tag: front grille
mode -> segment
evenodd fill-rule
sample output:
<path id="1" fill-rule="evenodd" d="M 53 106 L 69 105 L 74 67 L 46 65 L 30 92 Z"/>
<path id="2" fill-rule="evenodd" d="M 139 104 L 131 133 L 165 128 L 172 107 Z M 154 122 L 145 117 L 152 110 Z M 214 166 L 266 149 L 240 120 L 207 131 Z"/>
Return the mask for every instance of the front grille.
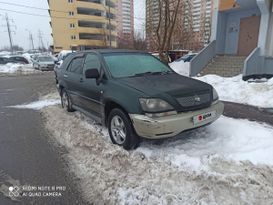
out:
<path id="1" fill-rule="evenodd" d="M 196 95 L 183 97 L 177 98 L 177 100 L 182 107 L 185 108 L 191 108 L 195 107 L 198 108 L 204 106 L 209 106 L 209 105 L 211 101 L 211 94 L 209 93 L 203 93 L 205 94 L 200 94 Z"/>
<path id="2" fill-rule="evenodd" d="M 54 65 L 47 65 L 47 68 L 54 68 Z"/>

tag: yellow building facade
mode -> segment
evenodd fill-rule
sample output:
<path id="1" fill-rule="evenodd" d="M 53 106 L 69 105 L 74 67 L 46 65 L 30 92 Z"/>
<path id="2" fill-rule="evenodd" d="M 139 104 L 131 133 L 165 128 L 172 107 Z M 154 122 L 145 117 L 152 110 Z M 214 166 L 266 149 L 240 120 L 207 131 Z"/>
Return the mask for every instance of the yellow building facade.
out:
<path id="1" fill-rule="evenodd" d="M 58 53 L 62 50 L 86 50 L 90 49 L 111 47 L 114 48 L 118 46 L 116 40 L 117 34 L 116 29 L 117 25 L 116 20 L 116 8 L 115 10 L 116 0 L 48 0 L 50 11 L 52 32 L 54 53 Z M 110 39 L 110 34 L 111 36 L 111 42 Z"/>

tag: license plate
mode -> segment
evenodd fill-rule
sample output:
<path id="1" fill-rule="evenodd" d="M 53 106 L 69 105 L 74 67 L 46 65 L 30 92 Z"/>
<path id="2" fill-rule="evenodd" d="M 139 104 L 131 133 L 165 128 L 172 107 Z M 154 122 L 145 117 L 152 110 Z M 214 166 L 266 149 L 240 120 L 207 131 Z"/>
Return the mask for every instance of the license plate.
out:
<path id="1" fill-rule="evenodd" d="M 198 115 L 198 116 L 193 117 L 193 123 L 195 124 L 199 124 L 203 122 L 216 117 L 216 111 L 211 111 L 213 112 L 210 112 Z"/>

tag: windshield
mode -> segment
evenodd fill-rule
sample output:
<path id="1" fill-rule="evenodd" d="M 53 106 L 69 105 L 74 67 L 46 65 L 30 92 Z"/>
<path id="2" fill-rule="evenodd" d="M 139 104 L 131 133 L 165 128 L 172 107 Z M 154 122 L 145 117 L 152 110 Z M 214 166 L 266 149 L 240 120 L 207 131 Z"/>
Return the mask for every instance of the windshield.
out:
<path id="1" fill-rule="evenodd" d="M 54 60 L 50 57 L 39 57 L 39 61 L 44 62 L 52 61 Z"/>
<path id="2" fill-rule="evenodd" d="M 154 57 L 148 54 L 134 53 L 112 53 L 110 54 L 104 54 L 104 58 L 109 69 L 109 70 L 113 77 L 118 78 L 127 77 L 131 77 L 143 74 L 150 73 L 150 74 L 157 73 L 172 72 L 172 70 L 166 65 Z"/>

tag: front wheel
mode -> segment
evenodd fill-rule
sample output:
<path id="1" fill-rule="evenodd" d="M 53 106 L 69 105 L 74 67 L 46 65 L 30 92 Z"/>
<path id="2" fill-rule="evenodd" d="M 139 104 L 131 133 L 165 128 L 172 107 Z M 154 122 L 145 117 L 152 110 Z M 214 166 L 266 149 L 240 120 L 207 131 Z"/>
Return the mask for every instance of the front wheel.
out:
<path id="1" fill-rule="evenodd" d="M 128 116 L 123 110 L 116 108 L 111 111 L 108 118 L 108 130 L 111 140 L 113 143 L 123 147 L 124 149 L 129 150 L 136 148 L 139 144 L 139 136 L 136 135 L 133 127 L 131 121 Z"/>
<path id="2" fill-rule="evenodd" d="M 69 112 L 73 112 L 74 110 L 72 107 L 72 105 L 71 100 L 69 95 L 65 89 L 64 88 L 61 92 L 61 101 L 62 107 L 68 111 Z"/>

